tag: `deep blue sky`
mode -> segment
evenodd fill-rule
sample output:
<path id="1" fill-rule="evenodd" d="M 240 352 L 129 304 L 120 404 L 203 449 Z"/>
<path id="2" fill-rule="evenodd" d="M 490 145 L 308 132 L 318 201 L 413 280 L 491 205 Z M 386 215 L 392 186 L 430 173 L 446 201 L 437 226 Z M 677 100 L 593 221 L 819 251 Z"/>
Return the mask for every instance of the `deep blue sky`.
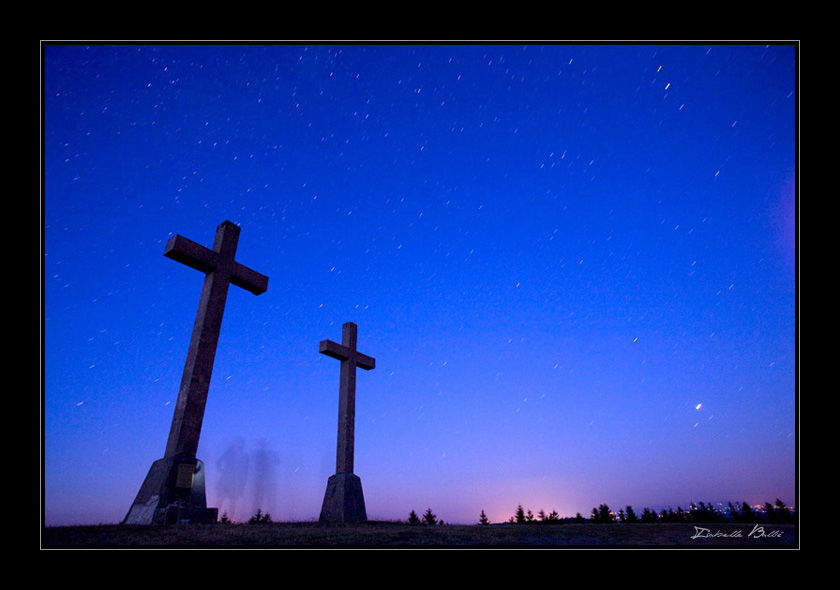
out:
<path id="1" fill-rule="evenodd" d="M 231 287 L 199 449 L 208 473 L 208 502 L 244 520 L 260 506 L 278 520 L 317 519 L 327 479 L 334 472 L 338 362 L 317 353 L 320 339 L 339 340 L 345 320 L 359 324 L 359 350 L 377 358 L 377 369 L 358 374 L 356 472 L 362 479 L 370 519 L 401 519 L 430 507 L 447 522 L 475 522 L 482 508 L 494 522 L 507 519 L 518 506 L 587 515 L 594 505 L 687 506 L 690 501 L 795 501 L 795 314 L 796 48 L 792 45 L 347 45 L 117 45 L 44 46 L 44 499 L 46 524 L 117 522 L 125 515 L 151 463 L 163 454 L 203 275 L 162 255 L 167 238 L 176 233 L 211 247 L 216 226 L 226 218 L 242 226 L 237 260 L 270 277 L 269 290 L 259 297 Z M 244 489 L 236 498 L 229 483 L 238 479 Z"/>

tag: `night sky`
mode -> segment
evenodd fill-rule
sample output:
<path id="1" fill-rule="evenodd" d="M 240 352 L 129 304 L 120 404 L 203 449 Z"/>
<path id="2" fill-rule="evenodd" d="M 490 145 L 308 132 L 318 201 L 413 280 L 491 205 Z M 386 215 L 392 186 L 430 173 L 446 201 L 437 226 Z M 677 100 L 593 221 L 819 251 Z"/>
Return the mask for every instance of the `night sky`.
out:
<path id="1" fill-rule="evenodd" d="M 342 322 L 358 323 L 358 350 L 376 358 L 376 370 L 358 373 L 355 471 L 362 479 L 369 519 L 402 519 L 430 508 L 447 523 L 475 523 L 482 508 L 493 522 L 508 520 L 517 507 L 588 516 L 593 506 L 686 507 L 692 502 L 796 501 L 796 46 L 791 44 L 583 45 L 45 45 L 43 49 L 43 506 L 47 525 L 113 523 L 123 519 L 152 463 L 163 455 L 204 275 L 162 255 L 167 240 L 176 233 L 211 248 L 216 226 L 227 219 L 242 227 L 236 260 L 271 278 L 264 295 L 230 288 L 198 454 L 207 467 L 208 504 L 244 521 L 259 507 L 275 520 L 316 520 L 335 458 L 339 362 L 318 353 L 319 340 L 340 340 Z"/>

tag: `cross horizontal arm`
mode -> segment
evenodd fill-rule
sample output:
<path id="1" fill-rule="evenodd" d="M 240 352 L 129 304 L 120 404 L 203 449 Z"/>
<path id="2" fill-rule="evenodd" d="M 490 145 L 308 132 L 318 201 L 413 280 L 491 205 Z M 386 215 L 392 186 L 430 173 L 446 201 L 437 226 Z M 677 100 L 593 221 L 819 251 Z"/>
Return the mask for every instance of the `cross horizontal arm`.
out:
<path id="1" fill-rule="evenodd" d="M 218 266 L 219 258 L 218 253 L 180 235 L 176 235 L 169 239 L 163 255 L 205 273 L 211 272 Z"/>
<path id="2" fill-rule="evenodd" d="M 169 258 L 175 260 L 204 273 L 209 273 L 219 269 L 223 265 L 227 265 L 219 253 L 184 237 L 176 234 L 168 242 L 165 248 L 164 255 Z M 232 267 L 230 278 L 231 283 L 252 293 L 258 295 L 266 291 L 268 283 L 268 277 L 234 261 Z"/>
<path id="3" fill-rule="evenodd" d="M 357 366 L 365 370 L 371 370 L 375 368 L 375 359 L 362 353 L 355 351 L 354 354 L 354 359 Z"/>
<path id="4" fill-rule="evenodd" d="M 375 368 L 375 359 L 371 357 L 330 340 L 322 340 L 319 345 L 319 352 L 342 361 L 347 360 L 353 360 L 357 366 L 365 370 L 371 370 Z"/>
<path id="5" fill-rule="evenodd" d="M 258 295 L 266 291 L 268 284 L 268 277 L 241 264 L 235 262 L 231 279 L 231 283 L 252 293 Z"/>
<path id="6" fill-rule="evenodd" d="M 351 353 L 350 349 L 335 342 L 330 340 L 322 340 L 319 345 L 319 352 L 326 355 L 343 361 L 348 359 Z"/>

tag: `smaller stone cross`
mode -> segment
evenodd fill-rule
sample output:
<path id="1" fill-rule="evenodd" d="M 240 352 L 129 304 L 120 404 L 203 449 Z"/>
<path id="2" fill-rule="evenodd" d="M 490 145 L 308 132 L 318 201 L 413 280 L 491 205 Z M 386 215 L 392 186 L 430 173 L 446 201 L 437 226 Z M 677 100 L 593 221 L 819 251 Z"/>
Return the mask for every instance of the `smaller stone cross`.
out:
<path id="1" fill-rule="evenodd" d="M 356 387 L 356 366 L 366 370 L 375 369 L 375 359 L 357 351 L 357 325 L 351 322 L 343 323 L 341 344 L 328 340 L 320 341 L 319 352 L 340 360 L 339 408 L 336 469 L 336 475 L 330 476 L 319 520 L 327 522 L 356 522 L 366 520 L 366 513 L 360 478 L 353 473 L 354 463 L 355 397 Z"/>

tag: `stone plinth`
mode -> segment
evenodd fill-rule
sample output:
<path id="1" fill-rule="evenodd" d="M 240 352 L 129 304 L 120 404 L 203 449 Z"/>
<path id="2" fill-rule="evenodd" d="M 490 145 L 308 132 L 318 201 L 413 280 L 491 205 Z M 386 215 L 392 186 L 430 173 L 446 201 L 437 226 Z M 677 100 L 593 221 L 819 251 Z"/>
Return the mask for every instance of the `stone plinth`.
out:
<path id="1" fill-rule="evenodd" d="M 147 525 L 156 524 L 177 524 L 182 522 L 201 523 L 212 523 L 216 521 L 218 510 L 214 508 L 208 508 L 206 503 L 204 463 L 194 458 L 169 457 L 158 460 L 153 463 L 123 523 L 128 525 L 137 524 Z"/>
<path id="2" fill-rule="evenodd" d="M 320 522 L 338 523 L 363 522 L 367 520 L 364 497 L 360 478 L 352 473 L 337 473 L 329 478 L 320 516 Z"/>

